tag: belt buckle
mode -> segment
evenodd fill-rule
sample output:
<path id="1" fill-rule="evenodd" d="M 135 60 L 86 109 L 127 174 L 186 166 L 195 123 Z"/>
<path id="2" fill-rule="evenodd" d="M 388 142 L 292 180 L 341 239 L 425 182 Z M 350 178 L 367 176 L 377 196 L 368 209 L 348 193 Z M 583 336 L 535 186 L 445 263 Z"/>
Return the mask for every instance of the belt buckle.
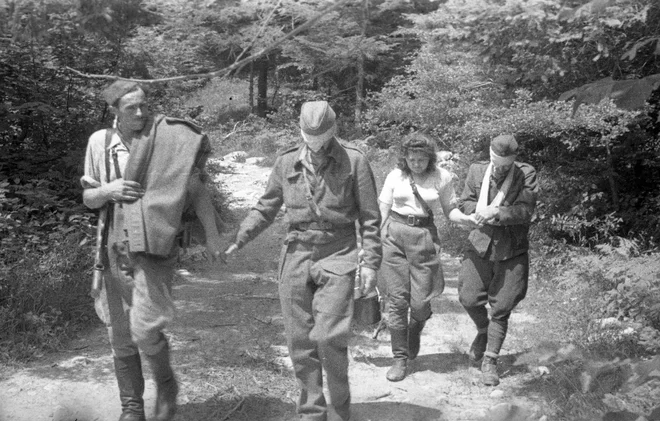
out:
<path id="1" fill-rule="evenodd" d="M 407 225 L 411 226 L 415 226 L 416 219 L 415 215 L 410 214 L 408 215 L 407 216 L 407 222 L 406 220 Z"/>

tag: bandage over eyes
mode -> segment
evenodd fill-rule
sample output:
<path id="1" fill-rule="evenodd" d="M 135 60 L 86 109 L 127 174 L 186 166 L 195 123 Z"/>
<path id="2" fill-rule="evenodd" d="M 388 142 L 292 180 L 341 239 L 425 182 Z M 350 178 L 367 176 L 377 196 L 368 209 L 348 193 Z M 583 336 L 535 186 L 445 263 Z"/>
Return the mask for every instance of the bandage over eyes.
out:
<path id="1" fill-rule="evenodd" d="M 491 147 L 490 152 L 490 159 L 493 164 L 498 167 L 503 167 L 508 166 L 514 163 L 516 156 L 517 155 L 512 155 L 505 157 L 500 156 L 495 153 Z"/>

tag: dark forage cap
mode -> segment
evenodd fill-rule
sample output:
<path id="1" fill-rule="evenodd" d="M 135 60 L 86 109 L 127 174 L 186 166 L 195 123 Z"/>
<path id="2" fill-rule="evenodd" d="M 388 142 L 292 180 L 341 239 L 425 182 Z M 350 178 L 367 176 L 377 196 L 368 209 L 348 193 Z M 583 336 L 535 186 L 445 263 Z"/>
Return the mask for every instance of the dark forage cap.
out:
<path id="1" fill-rule="evenodd" d="M 503 134 L 505 135 L 500 135 L 492 139 L 490 146 L 492 152 L 501 157 L 516 156 L 518 148 L 518 144 L 514 136 L 510 134 Z"/>
<path id="2" fill-rule="evenodd" d="M 102 97 L 106 102 L 109 106 L 115 106 L 118 100 L 128 93 L 131 92 L 137 88 L 140 88 L 140 86 L 137 82 L 124 80 L 117 80 L 105 88 L 102 93 Z"/>

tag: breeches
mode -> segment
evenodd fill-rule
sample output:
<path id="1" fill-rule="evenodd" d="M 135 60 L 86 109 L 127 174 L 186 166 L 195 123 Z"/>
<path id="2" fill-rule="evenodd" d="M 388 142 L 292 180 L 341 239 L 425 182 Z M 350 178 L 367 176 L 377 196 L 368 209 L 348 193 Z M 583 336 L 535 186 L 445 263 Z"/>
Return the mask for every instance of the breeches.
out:
<path id="1" fill-rule="evenodd" d="M 391 329 L 405 329 L 408 325 L 408 308 L 412 318 L 418 321 L 426 321 L 431 315 L 431 307 L 430 303 L 435 287 L 441 292 L 444 287 L 444 280 L 441 263 L 439 238 L 435 227 L 412 227 L 396 221 L 389 220 L 383 230 L 383 259 L 379 275 L 386 281 L 389 309 L 389 315 L 388 324 Z"/>
<path id="2" fill-rule="evenodd" d="M 492 261 L 479 257 L 474 251 L 467 251 L 459 275 L 459 301 L 465 308 L 476 307 L 481 307 L 488 303 L 491 309 L 491 319 L 496 320 L 508 320 L 512 310 L 526 295 L 528 283 L 529 263 L 528 252 L 503 261 Z"/>
<path id="3" fill-rule="evenodd" d="M 95 305 L 100 318 L 106 324 L 113 353 L 117 357 L 124 357 L 138 353 L 138 348 L 148 355 L 157 354 L 167 343 L 161 331 L 174 319 L 175 308 L 171 295 L 174 265 L 176 261 L 176 248 L 167 258 L 143 253 L 132 253 L 128 255 L 119 252 L 110 246 L 108 252 L 109 263 L 104 272 L 104 283 L 101 295 L 97 300 Z"/>
<path id="4" fill-rule="evenodd" d="M 298 412 L 303 420 L 349 420 L 350 395 L 348 377 L 348 343 L 351 333 L 350 328 L 353 310 L 353 292 L 357 262 L 356 236 L 349 236 L 326 244 L 315 244 L 288 239 L 283 247 L 280 265 L 280 282 L 279 291 L 288 345 L 293 367 L 301 389 L 298 405 Z M 332 406 L 328 412 L 323 390 L 322 368 L 326 370 L 329 394 Z"/>

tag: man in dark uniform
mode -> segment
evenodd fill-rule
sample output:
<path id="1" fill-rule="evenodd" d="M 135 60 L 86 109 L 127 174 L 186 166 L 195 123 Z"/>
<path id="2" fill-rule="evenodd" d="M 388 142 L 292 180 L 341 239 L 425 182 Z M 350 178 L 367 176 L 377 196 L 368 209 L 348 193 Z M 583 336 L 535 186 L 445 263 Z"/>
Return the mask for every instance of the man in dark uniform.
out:
<path id="1" fill-rule="evenodd" d="M 375 287 L 376 273 L 381 261 L 380 221 L 375 180 L 366 158 L 359 150 L 340 144 L 335 136 L 336 128 L 335 113 L 325 100 L 303 103 L 300 119 L 301 132 L 304 142 L 284 152 L 277 158 L 264 194 L 242 223 L 234 241 L 225 252 L 226 256 L 245 245 L 272 223 L 282 204 L 286 209 L 288 232 L 282 251 L 279 272 L 279 291 L 290 357 L 301 390 L 297 409 L 300 419 L 307 421 L 347 421 L 350 417 L 350 398 L 347 349 L 353 310 L 353 298 L 358 258 L 356 220 L 362 240 L 361 289 L 365 295 Z M 323 393 L 323 368 L 326 372 L 330 401 L 328 406 Z"/>
<path id="2" fill-rule="evenodd" d="M 531 165 L 515 161 L 518 145 L 513 135 L 502 135 L 494 138 L 490 145 L 490 161 L 474 163 L 470 166 L 461 198 L 461 210 L 468 215 L 474 213 L 475 219 L 481 226 L 472 230 L 469 236 L 470 249 L 466 252 L 459 275 L 459 299 L 477 327 L 477 334 L 468 353 L 474 362 L 483 359 L 481 368 L 483 383 L 487 385 L 499 385 L 499 376 L 497 370 L 497 359 L 507 332 L 509 318 L 513 309 L 526 296 L 529 268 L 528 235 L 531 218 L 535 208 L 537 193 L 536 171 Z M 486 303 L 490 305 L 491 315 L 489 320 Z"/>
<path id="3" fill-rule="evenodd" d="M 99 316 L 107 326 L 112 350 L 122 409 L 119 421 L 145 421 L 143 396 L 144 386 L 140 351 L 151 367 L 157 389 L 155 419 L 161 421 L 171 420 L 175 413 L 178 388 L 170 363 L 169 345 L 163 330 L 174 317 L 175 309 L 171 294 L 172 283 L 184 210 L 191 205 L 204 227 L 209 254 L 217 258 L 222 253 L 213 205 L 201 178 L 206 157 L 210 151 L 209 139 L 195 126 L 185 121 L 152 114 L 148 111 L 146 95 L 136 82 L 115 81 L 103 91 L 103 97 L 116 117 L 115 128 L 94 132 L 88 142 L 84 175 L 81 179 L 84 204 L 93 209 L 104 208 L 106 231 L 102 245 L 103 263 L 103 285 L 95 304 Z"/>

